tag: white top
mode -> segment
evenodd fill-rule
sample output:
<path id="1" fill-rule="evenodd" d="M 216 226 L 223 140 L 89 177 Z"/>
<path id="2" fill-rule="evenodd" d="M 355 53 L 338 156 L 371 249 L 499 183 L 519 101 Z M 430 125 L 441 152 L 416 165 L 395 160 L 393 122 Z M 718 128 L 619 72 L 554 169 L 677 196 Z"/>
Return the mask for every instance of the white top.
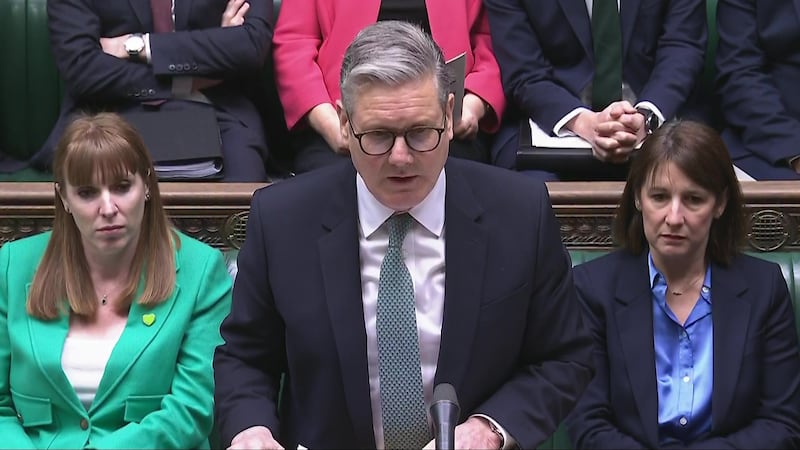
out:
<path id="1" fill-rule="evenodd" d="M 88 410 L 93 402 L 107 363 L 121 333 L 122 328 L 117 335 L 99 337 L 89 336 L 67 336 L 64 345 L 62 355 L 62 368 L 67 378 L 72 385 L 83 406 Z"/>
<path id="2" fill-rule="evenodd" d="M 444 302 L 445 264 L 444 223 L 445 176 L 443 169 L 431 192 L 420 204 L 408 211 L 414 219 L 404 239 L 402 249 L 404 261 L 411 275 L 414 287 L 416 317 L 419 336 L 420 358 L 423 385 L 426 404 L 431 404 L 433 385 L 439 351 Z M 376 320 L 377 297 L 381 264 L 388 248 L 388 227 L 383 223 L 395 212 L 382 204 L 370 193 L 361 176 L 357 175 L 356 181 L 360 231 L 359 236 L 363 306 L 367 340 L 367 357 L 374 432 L 377 448 L 384 448 L 382 421 Z"/>

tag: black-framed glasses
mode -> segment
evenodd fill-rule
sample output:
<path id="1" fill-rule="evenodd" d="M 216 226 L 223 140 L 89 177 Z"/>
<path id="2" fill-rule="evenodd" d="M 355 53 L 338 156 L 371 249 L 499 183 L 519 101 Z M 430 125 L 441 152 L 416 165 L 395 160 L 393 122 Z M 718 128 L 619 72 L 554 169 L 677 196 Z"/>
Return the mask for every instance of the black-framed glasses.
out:
<path id="1" fill-rule="evenodd" d="M 443 118 L 443 123 L 442 127 L 416 127 L 405 130 L 399 133 L 387 130 L 371 130 L 360 133 L 356 132 L 348 115 L 348 122 L 353 136 L 359 141 L 359 145 L 361 149 L 365 154 L 373 156 L 379 156 L 388 153 L 393 147 L 396 141 L 397 137 L 402 136 L 406 144 L 410 149 L 420 153 L 433 151 L 440 143 L 442 134 L 446 128 L 446 114 Z"/>

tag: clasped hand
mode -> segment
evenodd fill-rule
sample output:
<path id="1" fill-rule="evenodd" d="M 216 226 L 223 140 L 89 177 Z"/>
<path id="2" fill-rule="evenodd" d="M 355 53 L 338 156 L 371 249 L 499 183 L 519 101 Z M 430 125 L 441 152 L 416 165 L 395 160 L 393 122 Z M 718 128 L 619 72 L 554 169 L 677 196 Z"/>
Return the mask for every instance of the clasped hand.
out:
<path id="1" fill-rule="evenodd" d="M 580 113 L 567 124 L 568 128 L 591 144 L 594 157 L 601 161 L 615 163 L 622 163 L 628 160 L 636 146 L 643 141 L 646 136 L 644 124 L 644 117 L 628 101 L 620 101 L 611 104 L 601 112 L 584 111 Z"/>

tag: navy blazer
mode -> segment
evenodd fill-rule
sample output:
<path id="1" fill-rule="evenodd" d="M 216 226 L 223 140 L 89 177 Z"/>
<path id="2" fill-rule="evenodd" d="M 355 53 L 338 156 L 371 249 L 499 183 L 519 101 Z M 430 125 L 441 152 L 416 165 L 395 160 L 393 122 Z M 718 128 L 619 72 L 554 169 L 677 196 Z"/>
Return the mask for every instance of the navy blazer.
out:
<path id="1" fill-rule="evenodd" d="M 729 127 L 724 133 L 733 160 L 749 156 L 756 156 L 772 165 L 787 167 L 786 159 L 800 156 L 800 91 L 797 87 L 800 80 L 800 0 L 719 0 L 717 16 L 719 37 L 717 53 L 717 88 L 724 117 Z M 774 178 L 767 173 L 760 178 Z"/>
<path id="2" fill-rule="evenodd" d="M 713 369 L 712 426 L 711 433 L 690 444 L 690 448 L 796 448 L 800 443 L 800 353 L 791 300 L 784 278 L 777 264 L 739 254 L 728 268 L 712 264 Z M 575 448 L 658 448 L 658 398 L 656 376 L 651 288 L 646 254 L 635 256 L 622 250 L 575 267 L 575 279 L 578 295 L 584 307 L 586 323 L 590 327 L 596 343 L 595 353 L 596 376 L 566 423 Z"/>
<path id="3" fill-rule="evenodd" d="M 232 311 L 221 327 L 225 344 L 217 349 L 215 363 L 217 421 L 224 446 L 241 430 L 257 425 L 266 425 L 286 448 L 295 448 L 299 442 L 309 448 L 375 448 L 369 389 L 361 283 L 355 170 L 349 161 L 261 189 L 253 196 L 244 245 L 239 256 Z M 561 244 L 558 227 L 544 185 L 522 175 L 486 165 L 450 158 L 446 165 L 445 234 L 446 275 L 443 324 L 435 383 L 449 382 L 455 387 L 461 406 L 461 421 L 473 413 L 484 413 L 498 421 L 524 448 L 533 448 L 555 431 L 591 378 L 591 340 L 581 321 L 580 307 L 575 296 L 568 256 Z M 283 386 L 279 421 L 277 402 L 281 373 L 287 374 Z"/>
<path id="4" fill-rule="evenodd" d="M 99 43 L 100 37 L 114 37 L 130 33 L 149 33 L 153 31 L 152 15 L 149 0 L 47 0 L 49 37 L 55 61 L 66 88 L 59 119 L 46 142 L 33 161 L 40 166 L 49 165 L 53 149 L 74 112 L 84 109 L 108 109 L 123 112 L 127 109 L 139 109 L 142 101 L 164 100 L 172 98 L 172 77 L 181 75 L 224 79 L 223 83 L 202 91 L 217 109 L 227 112 L 251 129 L 261 129 L 261 118 L 255 106 L 245 95 L 242 79 L 257 72 L 270 53 L 272 1 L 266 0 L 248 0 L 250 6 L 243 26 L 222 28 L 219 23 L 228 0 L 175 0 L 175 33 L 150 34 L 151 65 L 105 55 Z M 186 107 L 193 107 L 192 102 L 181 102 Z"/>
<path id="5" fill-rule="evenodd" d="M 590 20 L 584 0 L 484 0 L 488 14 L 494 49 L 501 71 L 506 96 L 545 130 L 551 131 L 557 122 L 575 108 L 585 106 L 580 99 L 581 92 L 591 83 L 594 71 L 594 60 Z M 623 38 L 623 77 L 640 101 L 651 101 L 669 119 L 678 114 L 694 87 L 703 67 L 706 38 L 705 2 L 701 0 L 621 0 L 620 15 Z"/>

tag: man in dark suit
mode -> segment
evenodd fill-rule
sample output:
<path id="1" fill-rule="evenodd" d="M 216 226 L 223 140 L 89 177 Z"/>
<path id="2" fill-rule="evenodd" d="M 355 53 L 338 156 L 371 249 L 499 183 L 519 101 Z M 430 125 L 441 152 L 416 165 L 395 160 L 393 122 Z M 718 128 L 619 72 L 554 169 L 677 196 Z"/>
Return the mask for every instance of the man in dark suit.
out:
<path id="1" fill-rule="evenodd" d="M 800 178 L 800 92 L 797 88 L 800 74 L 800 0 L 721 0 L 718 5 L 719 46 L 717 51 L 718 93 L 727 127 L 723 132 L 723 137 L 735 164 L 757 180 L 783 179 L 796 180 Z"/>
<path id="2" fill-rule="evenodd" d="M 448 158 L 448 144 L 453 135 L 453 104 L 441 51 L 424 31 L 405 22 L 383 21 L 363 29 L 345 53 L 341 84 L 342 99 L 337 105 L 342 136 L 349 146 L 352 160 L 258 190 L 252 200 L 246 239 L 239 256 L 232 311 L 221 329 L 225 341 L 214 357 L 217 420 L 223 444 L 236 448 L 317 447 L 342 448 L 420 448 L 431 439 L 426 411 L 436 384 L 449 383 L 455 388 L 462 410 L 454 436 L 458 448 L 536 447 L 554 431 L 591 378 L 589 338 L 583 327 L 571 279 L 571 269 L 544 186 L 527 177 L 477 163 Z"/>
<path id="3" fill-rule="evenodd" d="M 702 69 L 706 38 L 705 1 L 699 0 L 485 0 L 493 39 L 493 45 L 500 67 L 506 94 L 526 118 L 531 117 L 542 130 L 556 136 L 576 135 L 591 143 L 596 159 L 612 162 L 625 162 L 634 147 L 661 123 L 681 113 Z M 616 86 L 622 81 L 621 90 L 610 98 L 621 101 L 610 104 L 597 101 L 596 70 L 603 61 L 594 55 L 600 38 L 608 40 L 608 32 L 614 35 L 617 55 L 607 49 L 614 45 L 604 47 L 606 61 L 614 56 L 621 68 Z M 599 7 L 612 8 L 605 12 L 616 28 L 608 27 L 604 36 L 598 36 Z M 513 166 L 515 155 L 496 155 L 498 165 Z M 615 2 L 618 15 L 613 16 Z"/>
<path id="4" fill-rule="evenodd" d="M 155 110 L 178 111 L 212 108 L 216 115 L 222 143 L 225 180 L 230 181 L 265 181 L 264 161 L 266 154 L 266 140 L 257 108 L 246 96 L 243 88 L 264 62 L 270 50 L 272 27 L 270 23 L 271 3 L 266 0 L 141 0 L 97 2 L 89 0 L 49 0 L 47 4 L 51 45 L 58 69 L 67 89 L 59 119 L 45 144 L 32 162 L 41 168 L 49 168 L 54 146 L 71 117 L 80 110 L 112 110 L 123 114 Z M 193 133 L 189 129 L 175 132 Z"/>

